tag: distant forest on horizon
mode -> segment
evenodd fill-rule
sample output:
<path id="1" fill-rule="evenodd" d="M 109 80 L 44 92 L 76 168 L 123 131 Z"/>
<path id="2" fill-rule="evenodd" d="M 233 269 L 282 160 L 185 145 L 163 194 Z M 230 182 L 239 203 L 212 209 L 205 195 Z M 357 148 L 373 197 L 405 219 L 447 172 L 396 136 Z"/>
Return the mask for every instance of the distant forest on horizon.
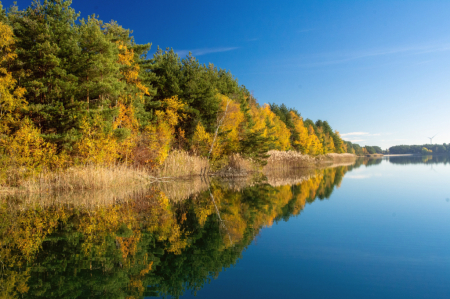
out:
<path id="1" fill-rule="evenodd" d="M 434 144 L 412 145 L 401 145 L 393 146 L 389 148 L 389 154 L 450 154 L 450 142 L 449 144 L 443 143 L 442 145 L 438 144 Z"/>

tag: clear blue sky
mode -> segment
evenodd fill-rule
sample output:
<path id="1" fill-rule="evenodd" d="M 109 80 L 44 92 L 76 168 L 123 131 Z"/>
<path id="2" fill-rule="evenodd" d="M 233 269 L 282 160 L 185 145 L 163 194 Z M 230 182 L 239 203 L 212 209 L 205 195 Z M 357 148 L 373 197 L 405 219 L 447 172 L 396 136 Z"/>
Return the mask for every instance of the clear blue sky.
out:
<path id="1" fill-rule="evenodd" d="M 171 47 L 181 55 L 191 51 L 203 63 L 213 62 L 218 67 L 228 69 L 263 103 L 273 102 L 295 108 L 306 118 L 326 120 L 348 140 L 364 145 L 378 145 L 384 148 L 398 144 L 425 144 L 435 133 L 434 143 L 450 143 L 450 1 L 203 1 L 165 1 L 75 0 L 72 6 L 84 16 L 95 13 L 104 21 L 115 20 L 124 27 L 132 29 L 137 43 L 153 43 L 152 49 Z M 18 0 L 20 10 L 29 5 L 32 0 Z M 9 0 L 2 2 L 6 8 L 13 2 Z"/>

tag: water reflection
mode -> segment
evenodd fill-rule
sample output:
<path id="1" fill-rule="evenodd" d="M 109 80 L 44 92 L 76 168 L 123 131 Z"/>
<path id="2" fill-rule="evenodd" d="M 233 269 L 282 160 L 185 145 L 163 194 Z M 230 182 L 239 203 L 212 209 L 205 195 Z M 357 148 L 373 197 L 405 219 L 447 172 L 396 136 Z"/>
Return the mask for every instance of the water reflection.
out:
<path id="1" fill-rule="evenodd" d="M 405 165 L 414 164 L 442 164 L 447 165 L 450 161 L 450 156 L 446 155 L 425 155 L 421 156 L 391 156 L 385 157 L 390 163 L 397 164 Z"/>
<path id="2" fill-rule="evenodd" d="M 300 170 L 267 177 L 246 178 L 237 181 L 209 180 L 202 178 L 192 181 L 162 184 L 145 191 L 137 190 L 106 200 L 102 194 L 99 199 L 81 199 L 77 197 L 43 199 L 8 197 L 2 199 L 0 214 L 1 257 L 0 298 L 136 298 L 166 296 L 178 297 L 189 291 L 196 292 L 212 279 L 217 278 L 222 270 L 235 264 L 245 249 L 250 245 L 261 229 L 279 221 L 286 221 L 302 212 L 308 204 L 329 198 L 335 189 L 339 187 L 345 174 L 355 168 L 380 164 L 382 159 L 369 160 L 365 159 L 351 165 L 312 170 Z"/>

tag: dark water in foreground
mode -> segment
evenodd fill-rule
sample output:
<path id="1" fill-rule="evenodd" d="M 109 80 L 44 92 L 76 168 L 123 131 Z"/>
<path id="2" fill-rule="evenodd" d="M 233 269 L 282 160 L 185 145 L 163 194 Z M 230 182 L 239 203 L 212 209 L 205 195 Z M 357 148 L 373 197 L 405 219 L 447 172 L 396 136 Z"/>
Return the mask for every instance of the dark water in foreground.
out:
<path id="1" fill-rule="evenodd" d="M 100 204 L 84 205 L 56 202 L 36 206 L 21 200 L 9 198 L 2 202 L 0 230 L 1 241 L 0 256 L 0 298 L 149 298 L 153 297 L 218 298 L 450 298 L 450 166 L 448 157 L 391 157 L 382 159 L 359 161 L 354 165 L 337 167 L 290 175 L 283 174 L 257 183 L 212 181 L 210 185 L 203 183 L 186 199 L 175 202 L 168 199 L 173 192 L 162 185 L 130 199 Z"/>

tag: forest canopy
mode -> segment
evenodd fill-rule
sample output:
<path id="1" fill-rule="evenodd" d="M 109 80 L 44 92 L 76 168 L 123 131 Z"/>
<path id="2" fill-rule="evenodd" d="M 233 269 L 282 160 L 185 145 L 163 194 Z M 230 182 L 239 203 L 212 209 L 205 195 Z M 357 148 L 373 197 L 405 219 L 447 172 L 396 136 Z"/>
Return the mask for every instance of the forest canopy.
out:
<path id="1" fill-rule="evenodd" d="M 201 64 L 191 53 L 182 59 L 171 49 L 157 49 L 153 55 L 148 55 L 152 44 L 137 44 L 130 29 L 125 29 L 116 22 L 103 22 L 95 14 L 83 19 L 71 6 L 71 1 L 62 0 L 33 1 L 30 6 L 21 11 L 15 4 L 6 10 L 0 5 L 0 167 L 4 170 L 23 168 L 25 172 L 66 167 L 73 165 L 122 163 L 150 167 L 161 165 L 171 150 L 178 149 L 209 158 L 215 164 L 236 153 L 264 164 L 267 151 L 274 149 L 282 151 L 295 150 L 305 154 L 350 153 L 361 154 L 379 152 L 377 147 L 362 147 L 343 140 L 327 121 L 303 119 L 299 112 L 282 104 L 259 104 L 252 94 L 228 71 L 209 64 Z"/>

